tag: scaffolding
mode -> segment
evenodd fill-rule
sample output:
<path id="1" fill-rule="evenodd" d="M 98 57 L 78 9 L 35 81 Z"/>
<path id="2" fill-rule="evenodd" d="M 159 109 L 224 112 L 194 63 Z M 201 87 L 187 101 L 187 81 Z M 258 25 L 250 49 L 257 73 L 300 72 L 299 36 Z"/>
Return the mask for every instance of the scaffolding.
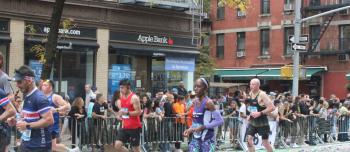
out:
<path id="1" fill-rule="evenodd" d="M 202 0 L 192 0 L 192 4 L 190 7 L 189 13 L 192 17 L 191 22 L 192 43 L 192 45 L 196 45 L 197 46 L 201 45 L 201 38 L 202 22 L 204 18 L 207 18 L 207 14 L 203 12 L 205 11 L 203 9 L 204 5 L 204 1 Z"/>

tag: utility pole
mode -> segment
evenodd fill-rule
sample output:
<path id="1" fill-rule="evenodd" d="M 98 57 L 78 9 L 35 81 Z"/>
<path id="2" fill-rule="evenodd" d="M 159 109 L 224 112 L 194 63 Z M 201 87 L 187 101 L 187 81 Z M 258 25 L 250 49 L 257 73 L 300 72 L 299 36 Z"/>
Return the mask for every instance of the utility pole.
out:
<path id="1" fill-rule="evenodd" d="M 350 7 L 350 5 L 335 9 L 318 14 L 302 19 L 301 16 L 301 0 L 295 0 L 295 12 L 294 31 L 294 43 L 298 44 L 300 40 L 301 28 L 302 23 L 309 20 L 327 15 L 338 12 L 344 10 L 349 9 Z M 293 84 L 292 93 L 293 97 L 294 97 L 298 96 L 299 78 L 299 52 L 295 49 L 294 48 L 293 65 Z"/>
<path id="2" fill-rule="evenodd" d="M 299 50 L 298 52 L 295 48 L 294 50 L 293 63 L 293 84 L 292 93 L 293 97 L 298 96 L 299 78 Z M 298 44 L 301 32 L 301 0 L 296 0 L 295 3 L 295 12 L 294 29 L 294 43 Z"/>

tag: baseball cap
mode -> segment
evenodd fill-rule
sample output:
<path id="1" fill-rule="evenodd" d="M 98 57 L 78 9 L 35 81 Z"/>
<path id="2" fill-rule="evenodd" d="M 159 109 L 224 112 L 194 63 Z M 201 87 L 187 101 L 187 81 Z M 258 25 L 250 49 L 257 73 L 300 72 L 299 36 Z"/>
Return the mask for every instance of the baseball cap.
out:
<path id="1" fill-rule="evenodd" d="M 35 75 L 32 69 L 29 67 L 25 65 L 23 67 L 22 65 L 19 69 L 15 69 L 13 80 L 16 81 L 20 81 L 29 77 L 30 79 L 30 77 L 34 78 L 35 76 Z"/>
<path id="2" fill-rule="evenodd" d="M 172 91 L 172 93 L 177 94 L 178 93 L 178 89 L 177 88 L 173 88 Z"/>

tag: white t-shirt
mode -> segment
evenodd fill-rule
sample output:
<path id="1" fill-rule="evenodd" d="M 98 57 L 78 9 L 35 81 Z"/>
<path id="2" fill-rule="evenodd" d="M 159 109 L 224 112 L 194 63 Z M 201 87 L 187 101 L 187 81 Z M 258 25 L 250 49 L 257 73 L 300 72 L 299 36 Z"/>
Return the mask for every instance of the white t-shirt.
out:
<path id="1" fill-rule="evenodd" d="M 243 103 L 242 103 L 240 108 L 239 111 L 239 120 L 243 122 L 244 123 L 248 123 L 248 120 L 246 118 L 242 118 L 241 115 L 242 112 L 245 116 L 246 114 L 246 105 Z"/>
<path id="2" fill-rule="evenodd" d="M 276 107 L 274 111 L 271 112 L 272 115 L 277 116 L 278 114 L 278 107 Z M 275 121 L 277 120 L 273 117 L 269 116 L 267 116 L 268 120 L 271 121 Z"/>

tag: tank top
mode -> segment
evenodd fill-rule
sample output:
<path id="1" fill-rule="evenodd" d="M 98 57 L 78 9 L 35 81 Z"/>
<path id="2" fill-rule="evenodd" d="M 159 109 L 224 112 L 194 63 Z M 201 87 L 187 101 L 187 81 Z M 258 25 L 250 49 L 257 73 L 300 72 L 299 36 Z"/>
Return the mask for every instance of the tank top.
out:
<path id="1" fill-rule="evenodd" d="M 247 108 L 247 115 L 248 115 L 252 112 L 260 112 L 266 109 L 266 107 L 259 104 L 258 102 L 258 98 L 260 94 L 260 90 L 259 92 L 255 98 L 250 98 L 249 102 L 249 106 Z M 262 115 L 256 118 L 250 117 L 249 124 L 250 124 L 255 127 L 269 126 L 268 120 L 266 115 Z"/>
<path id="2" fill-rule="evenodd" d="M 59 133 L 59 113 L 55 111 L 53 114 L 54 122 L 54 123 L 50 129 L 50 131 L 55 131 L 53 132 Z M 54 108 L 55 109 L 59 107 L 54 103 L 53 98 L 53 94 L 51 94 L 48 98 L 50 108 Z"/>
<path id="3" fill-rule="evenodd" d="M 138 129 L 142 127 L 139 116 L 136 116 L 122 115 L 122 124 L 123 124 L 122 128 L 125 129 Z M 134 95 L 135 94 L 131 92 L 129 96 L 127 98 L 121 97 L 120 99 L 121 105 L 121 109 L 119 109 L 127 112 L 130 112 L 135 111 L 135 110 L 132 103 L 131 104 L 131 100 Z"/>
<path id="4" fill-rule="evenodd" d="M 206 110 L 205 105 L 206 107 L 206 102 L 208 101 L 208 97 L 204 97 L 202 101 L 200 106 L 197 105 L 198 102 L 194 102 L 193 119 L 192 128 L 196 128 L 200 126 L 204 125 L 204 115 Z M 209 130 L 209 133 L 206 133 L 204 138 L 202 137 L 203 131 L 199 132 L 194 132 L 193 135 L 194 138 L 198 139 L 202 138 L 203 139 L 208 139 L 210 138 L 206 136 L 210 136 L 214 133 L 210 133 L 214 130 Z M 195 100 L 199 100 L 198 98 Z"/>

